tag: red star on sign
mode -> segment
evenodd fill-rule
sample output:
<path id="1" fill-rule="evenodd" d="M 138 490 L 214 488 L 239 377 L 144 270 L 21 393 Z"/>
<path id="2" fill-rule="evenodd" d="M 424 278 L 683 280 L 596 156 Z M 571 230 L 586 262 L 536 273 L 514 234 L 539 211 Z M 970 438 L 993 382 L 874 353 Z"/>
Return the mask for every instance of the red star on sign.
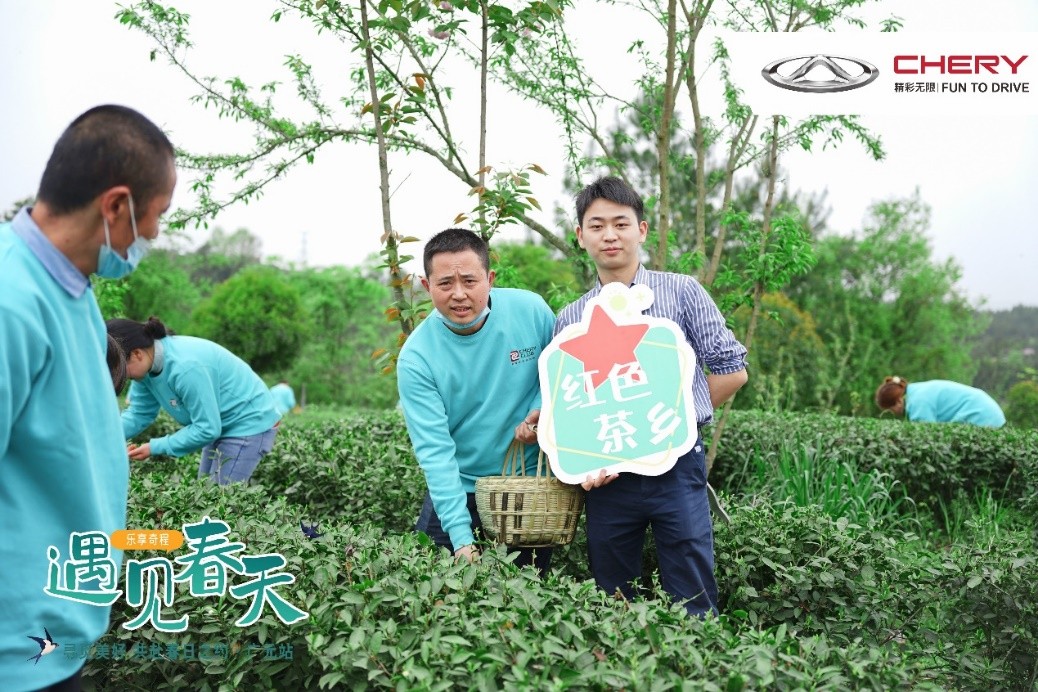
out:
<path id="1" fill-rule="evenodd" d="M 637 358 L 634 351 L 649 328 L 647 324 L 625 325 L 617 325 L 600 306 L 596 305 L 593 310 L 589 328 L 585 334 L 560 343 L 559 349 L 583 362 L 584 372 L 591 373 L 591 385 L 596 388 L 605 382 L 613 365 L 635 362 Z"/>

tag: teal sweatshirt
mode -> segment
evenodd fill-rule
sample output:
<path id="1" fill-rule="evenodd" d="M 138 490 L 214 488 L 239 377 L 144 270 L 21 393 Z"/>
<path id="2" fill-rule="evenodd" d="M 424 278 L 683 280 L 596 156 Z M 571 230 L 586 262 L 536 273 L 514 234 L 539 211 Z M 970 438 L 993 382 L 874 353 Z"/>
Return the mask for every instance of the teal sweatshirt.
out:
<path id="1" fill-rule="evenodd" d="M 941 380 L 908 383 L 905 397 L 907 418 L 911 421 L 928 422 L 961 422 L 996 428 L 1002 427 L 1006 422 L 1004 414 L 998 404 L 992 397 L 982 390 L 956 382 Z"/>
<path id="2" fill-rule="evenodd" d="M 286 383 L 281 382 L 269 388 L 279 414 L 284 415 L 293 409 L 296 405 L 296 401 L 293 389 Z"/>
<path id="3" fill-rule="evenodd" d="M 128 439 L 137 435 L 153 422 L 161 407 L 184 427 L 171 435 L 150 439 L 152 455 L 184 456 L 222 438 L 251 436 L 265 432 L 273 427 L 280 418 L 270 392 L 265 384 L 249 365 L 225 348 L 208 340 L 186 336 L 169 336 L 161 339 L 164 359 L 162 371 L 133 382 L 129 391 L 130 405 L 122 414 L 123 434 Z"/>
<path id="4" fill-rule="evenodd" d="M 50 243 L 23 208 L 11 223 L 0 225 L 0 689 L 15 692 L 49 686 L 74 674 L 85 660 L 65 657 L 63 651 L 92 645 L 108 627 L 110 607 L 84 604 L 47 595 L 49 545 L 59 550 L 59 565 L 69 559 L 70 533 L 98 531 L 107 535 L 125 527 L 129 468 L 118 407 L 106 361 L 106 329 L 88 280 Z M 44 637 L 44 627 L 60 648 L 37 661 L 27 660 L 40 652 L 40 646 L 29 636 Z M 116 577 L 121 568 L 122 552 L 111 550 Z M 96 590 L 97 580 L 79 584 L 80 589 Z M 74 588 L 75 584 L 58 584 L 59 588 Z"/>
<path id="5" fill-rule="evenodd" d="M 491 289 L 491 311 L 484 326 L 475 334 L 462 336 L 451 331 L 434 313 L 410 335 L 399 355 L 397 368 L 400 399 L 408 430 L 418 460 L 424 472 L 435 511 L 455 549 L 474 543 L 466 493 L 472 493 L 476 478 L 500 474 L 505 454 L 514 436 L 514 429 L 532 409 L 540 408 L 537 359 L 544 347 L 551 341 L 555 315 L 540 296 L 527 290 Z M 537 445 L 527 446 L 527 469 L 536 469 Z"/>

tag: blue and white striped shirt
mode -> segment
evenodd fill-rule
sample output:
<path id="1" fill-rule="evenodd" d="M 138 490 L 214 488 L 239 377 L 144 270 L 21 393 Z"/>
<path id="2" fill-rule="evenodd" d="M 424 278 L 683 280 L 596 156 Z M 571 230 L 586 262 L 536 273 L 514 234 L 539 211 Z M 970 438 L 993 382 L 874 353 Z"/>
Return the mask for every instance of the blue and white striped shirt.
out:
<path id="1" fill-rule="evenodd" d="M 729 374 L 745 369 L 747 350 L 727 327 L 723 316 L 706 290 L 693 277 L 669 272 L 649 271 L 640 265 L 632 284 L 647 285 L 654 293 L 654 302 L 643 314 L 672 320 L 681 330 L 695 353 L 699 367 L 695 370 L 693 384 L 694 405 L 700 417 L 698 424 L 702 426 L 711 423 L 713 409 L 703 364 L 714 374 Z M 558 335 L 566 326 L 580 321 L 587 303 L 601 292 L 602 286 L 599 280 L 595 287 L 560 312 L 554 328 L 554 335 Z"/>

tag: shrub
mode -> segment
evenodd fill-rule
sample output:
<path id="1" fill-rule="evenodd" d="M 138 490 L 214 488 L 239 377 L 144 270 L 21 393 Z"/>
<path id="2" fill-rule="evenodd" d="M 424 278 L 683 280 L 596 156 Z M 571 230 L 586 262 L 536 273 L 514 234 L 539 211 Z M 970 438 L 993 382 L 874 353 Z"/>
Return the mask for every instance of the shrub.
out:
<path id="1" fill-rule="evenodd" d="M 1011 425 L 1024 428 L 1038 428 L 1038 382 L 1030 380 L 1025 380 L 1017 383 L 1010 388 L 1006 396 L 1006 414 L 1007 420 Z"/>
<path id="2" fill-rule="evenodd" d="M 1012 500 L 1021 502 L 1038 491 L 1038 431 L 1008 428 L 992 429 L 960 424 L 933 424 L 812 414 L 776 414 L 733 410 L 721 441 L 711 474 L 711 483 L 735 495 L 744 489 L 757 455 L 779 454 L 782 449 L 801 447 L 821 456 L 854 460 L 856 467 L 865 472 L 876 470 L 897 480 L 913 500 L 934 507 L 939 499 L 947 502 L 963 490 L 970 494 L 980 488 L 989 488 Z"/>
<path id="3" fill-rule="evenodd" d="M 246 542 L 247 553 L 281 552 L 297 582 L 278 591 L 309 614 L 308 621 L 285 627 L 268 612 L 256 624 L 240 629 L 233 624 L 245 606 L 227 599 L 195 598 L 180 591 L 167 615 L 191 614 L 189 631 L 171 635 L 146 628 L 132 633 L 120 627 L 136 610 L 119 603 L 113 612 L 113 628 L 100 645 L 157 646 L 215 641 L 229 643 L 229 659 L 207 662 L 129 659 L 90 659 L 85 670 L 85 687 L 117 689 L 474 689 L 609 688 L 644 689 L 701 687 L 705 689 L 781 688 L 926 687 L 927 671 L 905 659 L 898 649 L 832 640 L 823 635 L 799 636 L 785 626 L 762 632 L 737 619 L 694 620 L 662 598 L 631 603 L 614 600 L 588 582 L 555 573 L 542 580 L 533 569 L 517 570 L 501 549 L 487 551 L 477 564 L 460 563 L 416 534 L 392 534 L 375 525 L 322 524 L 323 537 L 310 541 L 298 529 L 299 510 L 280 498 L 273 500 L 260 487 L 216 486 L 203 482 L 169 485 L 156 476 L 135 477 L 129 523 L 131 527 L 178 526 L 206 514 L 229 523 L 233 539 Z M 292 661 L 265 661 L 258 646 L 269 643 L 293 647 Z"/>
<path id="4" fill-rule="evenodd" d="M 426 488 L 425 482 L 404 427 L 402 415 L 397 411 L 358 412 L 337 421 L 328 421 L 309 426 L 287 426 L 279 432 L 272 452 L 262 460 L 253 477 L 253 482 L 264 486 L 272 496 L 284 496 L 290 501 L 305 508 L 313 520 L 376 524 L 391 532 L 406 532 L 414 526 Z"/>

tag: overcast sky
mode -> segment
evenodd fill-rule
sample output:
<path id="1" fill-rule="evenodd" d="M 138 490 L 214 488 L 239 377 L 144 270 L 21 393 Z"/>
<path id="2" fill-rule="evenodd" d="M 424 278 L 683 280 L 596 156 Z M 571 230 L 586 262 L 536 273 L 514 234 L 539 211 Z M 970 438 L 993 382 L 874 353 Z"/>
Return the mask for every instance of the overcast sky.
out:
<path id="1" fill-rule="evenodd" d="M 938 258 L 952 257 L 963 269 L 962 288 L 975 303 L 983 299 L 989 308 L 1006 309 L 1018 304 L 1038 305 L 1038 228 L 1032 208 L 1038 176 L 1038 117 L 1009 113 L 996 117 L 873 118 L 865 122 L 882 136 L 888 158 L 877 164 L 851 143 L 833 151 L 789 155 L 783 162 L 793 189 L 828 191 L 831 228 L 845 233 L 860 228 L 867 206 L 876 199 L 910 195 L 916 187 L 933 210 L 930 234 Z M 14 201 L 33 194 L 56 137 L 77 114 L 99 103 L 120 103 L 139 109 L 165 129 L 177 145 L 200 151 L 229 151 L 249 145 L 251 130 L 222 121 L 188 100 L 195 92 L 184 77 L 161 59 L 149 62 L 149 39 L 115 21 L 116 4 L 105 0 L 0 0 L 0 58 L 6 105 L 1 115 L 4 165 L 0 169 L 0 205 L 5 211 Z M 225 212 L 214 223 L 229 231 L 244 226 L 261 238 L 265 254 L 316 265 L 357 264 L 379 249 L 381 226 L 376 153 L 373 148 L 341 146 L 319 154 L 314 165 L 303 165 L 269 188 L 261 199 Z M 346 64 L 341 45 L 288 22 L 268 22 L 276 3 L 259 0 L 180 0 L 173 4 L 192 15 L 193 61 L 205 75 L 240 76 L 256 84 L 273 79 L 289 81 L 282 65 L 286 53 L 303 52 L 330 75 L 342 74 Z M 559 128 L 548 115 L 532 110 L 514 96 L 498 90 L 490 104 L 489 161 L 504 165 L 539 164 L 550 173 L 533 188 L 545 211 L 538 220 L 551 227 L 553 202 L 572 205 L 562 194 L 563 159 Z M 393 157 L 394 225 L 403 233 L 426 238 L 473 205 L 461 185 L 421 156 Z M 1038 3 L 1031 0 L 887 0 L 880 15 L 897 14 L 905 20 L 904 31 L 1038 31 Z M 579 13 L 573 37 L 592 57 L 596 68 L 618 56 L 600 78 L 624 90 L 638 73 L 625 51 L 638 26 L 600 7 Z M 191 204 L 187 172 L 182 174 L 174 205 Z M 208 236 L 206 230 L 193 230 L 189 238 L 195 245 Z M 470 152 L 475 150 L 476 138 L 464 138 Z"/>

